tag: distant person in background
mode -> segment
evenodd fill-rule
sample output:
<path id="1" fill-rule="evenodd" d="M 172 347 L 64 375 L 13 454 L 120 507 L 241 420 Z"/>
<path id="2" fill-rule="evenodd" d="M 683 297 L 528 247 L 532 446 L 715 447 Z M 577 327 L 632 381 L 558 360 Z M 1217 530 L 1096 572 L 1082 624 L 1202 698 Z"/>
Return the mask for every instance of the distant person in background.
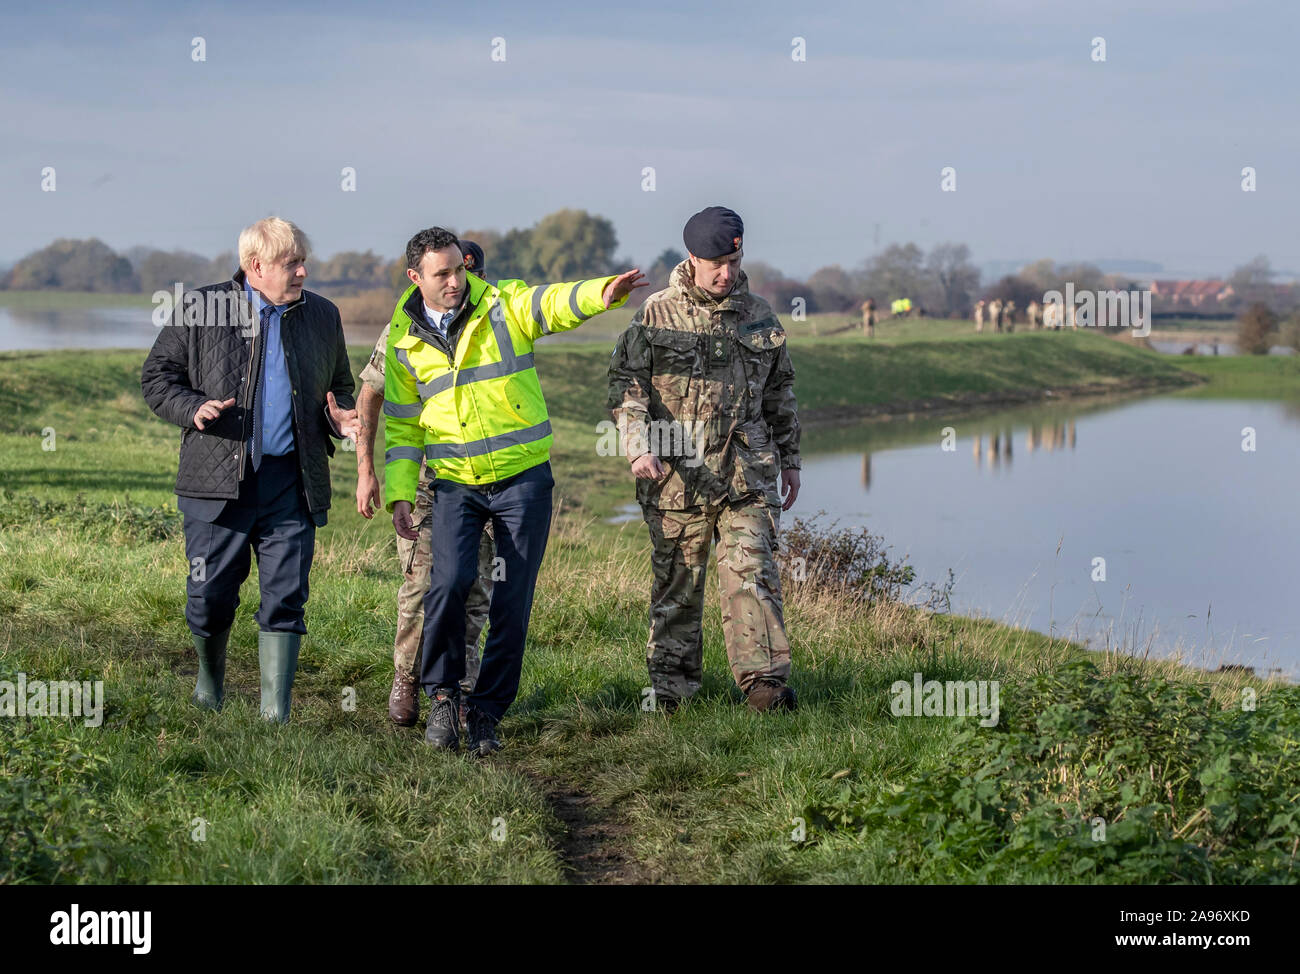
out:
<path id="1" fill-rule="evenodd" d="M 987 307 L 990 323 L 996 332 L 1001 332 L 1002 328 L 1002 303 L 999 299 L 994 299 L 989 302 Z"/>
<path id="2" fill-rule="evenodd" d="M 183 524 L 188 572 L 186 616 L 200 665 L 192 701 L 208 710 L 222 707 L 227 646 L 241 587 L 257 555 L 261 601 L 257 615 L 262 717 L 287 722 L 302 635 L 316 528 L 325 524 L 330 501 L 329 457 L 335 452 L 331 437 L 355 437 L 360 429 L 352 397 L 354 385 L 338 309 L 329 301 L 304 289 L 309 243 L 298 226 L 278 218 L 267 218 L 247 227 L 239 236 L 239 269 L 231 281 L 199 288 L 204 301 L 177 309 L 170 325 L 162 328 L 142 369 L 142 395 L 155 414 L 183 430 L 176 486 Z"/>
<path id="3" fill-rule="evenodd" d="M 1026 311 L 1027 325 L 1032 330 L 1036 330 L 1040 328 L 1042 323 L 1041 312 L 1041 308 L 1039 304 L 1036 300 L 1031 300 L 1027 306 Z"/>
<path id="4" fill-rule="evenodd" d="M 404 578 L 398 591 L 396 636 L 393 651 L 394 675 L 388 703 L 390 721 L 400 726 L 413 726 L 419 719 L 418 684 L 421 661 L 420 649 L 424 618 L 423 601 L 430 585 L 431 572 L 432 472 L 421 461 L 413 519 L 419 539 L 412 541 L 397 534 L 398 557 Z M 357 511 L 369 520 L 383 504 L 374 463 L 374 440 L 384 399 L 386 354 L 391 323 L 381 331 L 368 362 L 360 375 L 362 383 L 358 406 L 362 429 L 357 448 L 358 479 Z M 473 691 L 480 667 L 479 640 L 487 623 L 492 589 L 492 568 L 496 552 L 492 524 L 489 519 L 479 543 L 478 574 L 466 599 L 466 661 L 457 718 L 464 729 L 467 717 L 465 700 Z M 485 276 L 484 251 L 476 242 L 461 239 L 460 246 L 466 271 L 479 277 Z"/>
<path id="5" fill-rule="evenodd" d="M 865 337 L 870 338 L 874 338 L 874 331 L 876 316 L 876 306 L 873 298 L 868 298 L 861 306 L 863 330 Z"/>
<path id="6" fill-rule="evenodd" d="M 1016 306 L 1014 300 L 1008 300 L 1003 307 L 1003 317 L 1006 331 L 1011 333 L 1014 329 L 1014 315 L 1016 310 Z"/>
<path id="7" fill-rule="evenodd" d="M 974 315 L 975 329 L 977 333 L 982 333 L 984 326 L 986 310 L 986 302 L 982 299 L 976 302 L 974 308 Z"/>

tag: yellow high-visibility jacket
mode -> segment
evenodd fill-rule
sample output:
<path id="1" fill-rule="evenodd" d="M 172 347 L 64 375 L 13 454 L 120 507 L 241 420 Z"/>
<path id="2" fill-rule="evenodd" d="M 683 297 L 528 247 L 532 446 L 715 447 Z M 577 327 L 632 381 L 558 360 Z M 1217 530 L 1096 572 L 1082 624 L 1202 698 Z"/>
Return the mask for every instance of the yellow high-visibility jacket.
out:
<path id="1" fill-rule="evenodd" d="M 390 326 L 385 369 L 385 504 L 390 513 L 396 501 L 415 501 L 421 458 L 425 458 L 437 478 L 478 487 L 503 480 L 548 460 L 553 437 L 545 403 L 533 360 L 533 344 L 543 335 L 572 329 L 605 309 L 601 295 L 613 276 L 572 283 L 529 286 L 510 280 L 504 288 L 493 286 L 472 274 L 467 274 L 468 296 L 447 328 L 450 336 L 459 336 L 454 350 L 425 322 L 421 292 L 412 284 L 398 302 Z"/>

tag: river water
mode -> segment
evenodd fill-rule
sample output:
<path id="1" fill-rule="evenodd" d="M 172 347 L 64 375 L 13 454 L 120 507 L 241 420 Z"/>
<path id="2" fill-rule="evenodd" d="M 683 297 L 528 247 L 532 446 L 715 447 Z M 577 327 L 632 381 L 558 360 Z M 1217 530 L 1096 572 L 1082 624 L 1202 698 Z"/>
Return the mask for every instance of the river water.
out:
<path id="1" fill-rule="evenodd" d="M 57 348 L 147 348 L 151 346 L 159 330 L 151 322 L 152 306 L 137 307 L 42 310 L 20 310 L 0 306 L 0 351 Z"/>
<path id="2" fill-rule="evenodd" d="M 1073 638 L 1090 646 L 1163 656 L 1177 654 L 1197 665 L 1240 663 L 1295 679 L 1300 668 L 1300 603 L 1296 591 L 1300 517 L 1294 486 L 1300 478 L 1300 403 L 1192 398 L 1172 395 L 1120 402 L 1039 406 L 976 417 L 898 421 L 805 432 L 802 493 L 793 514 L 826 511 L 844 526 L 865 526 L 910 559 L 922 580 L 941 581 L 954 569 L 953 610 Z"/>

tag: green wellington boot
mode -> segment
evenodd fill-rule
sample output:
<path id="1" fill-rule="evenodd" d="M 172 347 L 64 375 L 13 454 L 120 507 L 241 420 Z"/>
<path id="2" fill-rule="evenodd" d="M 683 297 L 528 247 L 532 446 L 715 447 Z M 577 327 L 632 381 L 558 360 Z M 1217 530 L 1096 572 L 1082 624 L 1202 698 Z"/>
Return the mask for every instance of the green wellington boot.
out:
<path id="1" fill-rule="evenodd" d="M 192 636 L 199 663 L 196 685 L 191 700 L 196 706 L 211 710 L 221 710 L 224 696 L 224 676 L 227 648 L 230 629 L 209 637 Z"/>
<path id="2" fill-rule="evenodd" d="M 296 633 L 260 631 L 259 636 L 259 662 L 261 677 L 261 717 L 282 723 L 287 723 L 290 710 L 292 688 L 297 665 L 301 635 Z"/>

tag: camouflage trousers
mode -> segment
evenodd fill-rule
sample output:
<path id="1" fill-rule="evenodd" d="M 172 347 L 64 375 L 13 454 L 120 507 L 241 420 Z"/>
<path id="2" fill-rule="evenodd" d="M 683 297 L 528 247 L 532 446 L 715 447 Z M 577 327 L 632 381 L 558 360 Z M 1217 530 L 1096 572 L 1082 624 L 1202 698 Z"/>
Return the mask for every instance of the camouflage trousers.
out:
<path id="1" fill-rule="evenodd" d="M 405 577 L 398 591 L 398 620 L 394 651 L 394 664 L 397 674 L 409 674 L 418 682 L 421 669 L 421 649 L 424 612 L 424 597 L 430 586 L 431 556 L 431 498 L 426 484 L 422 482 L 418 490 L 412 520 L 417 527 L 418 541 L 409 541 L 397 536 L 399 561 Z M 495 548 L 492 526 L 489 521 L 480 540 L 479 553 L 479 574 L 466 600 L 466 672 L 460 686 L 465 693 L 472 693 L 480 667 L 479 637 L 487 622 L 493 582 L 492 573 Z"/>
<path id="2" fill-rule="evenodd" d="M 761 495 L 712 507 L 674 511 L 642 506 L 652 544 L 653 580 L 647 660 L 651 683 L 657 699 L 688 700 L 702 683 L 702 621 L 707 564 L 711 542 L 715 541 L 725 649 L 736 684 L 746 693 L 762 677 L 786 682 L 790 672 L 790 648 L 785 632 L 779 569 L 776 560 L 779 507 L 768 504 Z"/>

